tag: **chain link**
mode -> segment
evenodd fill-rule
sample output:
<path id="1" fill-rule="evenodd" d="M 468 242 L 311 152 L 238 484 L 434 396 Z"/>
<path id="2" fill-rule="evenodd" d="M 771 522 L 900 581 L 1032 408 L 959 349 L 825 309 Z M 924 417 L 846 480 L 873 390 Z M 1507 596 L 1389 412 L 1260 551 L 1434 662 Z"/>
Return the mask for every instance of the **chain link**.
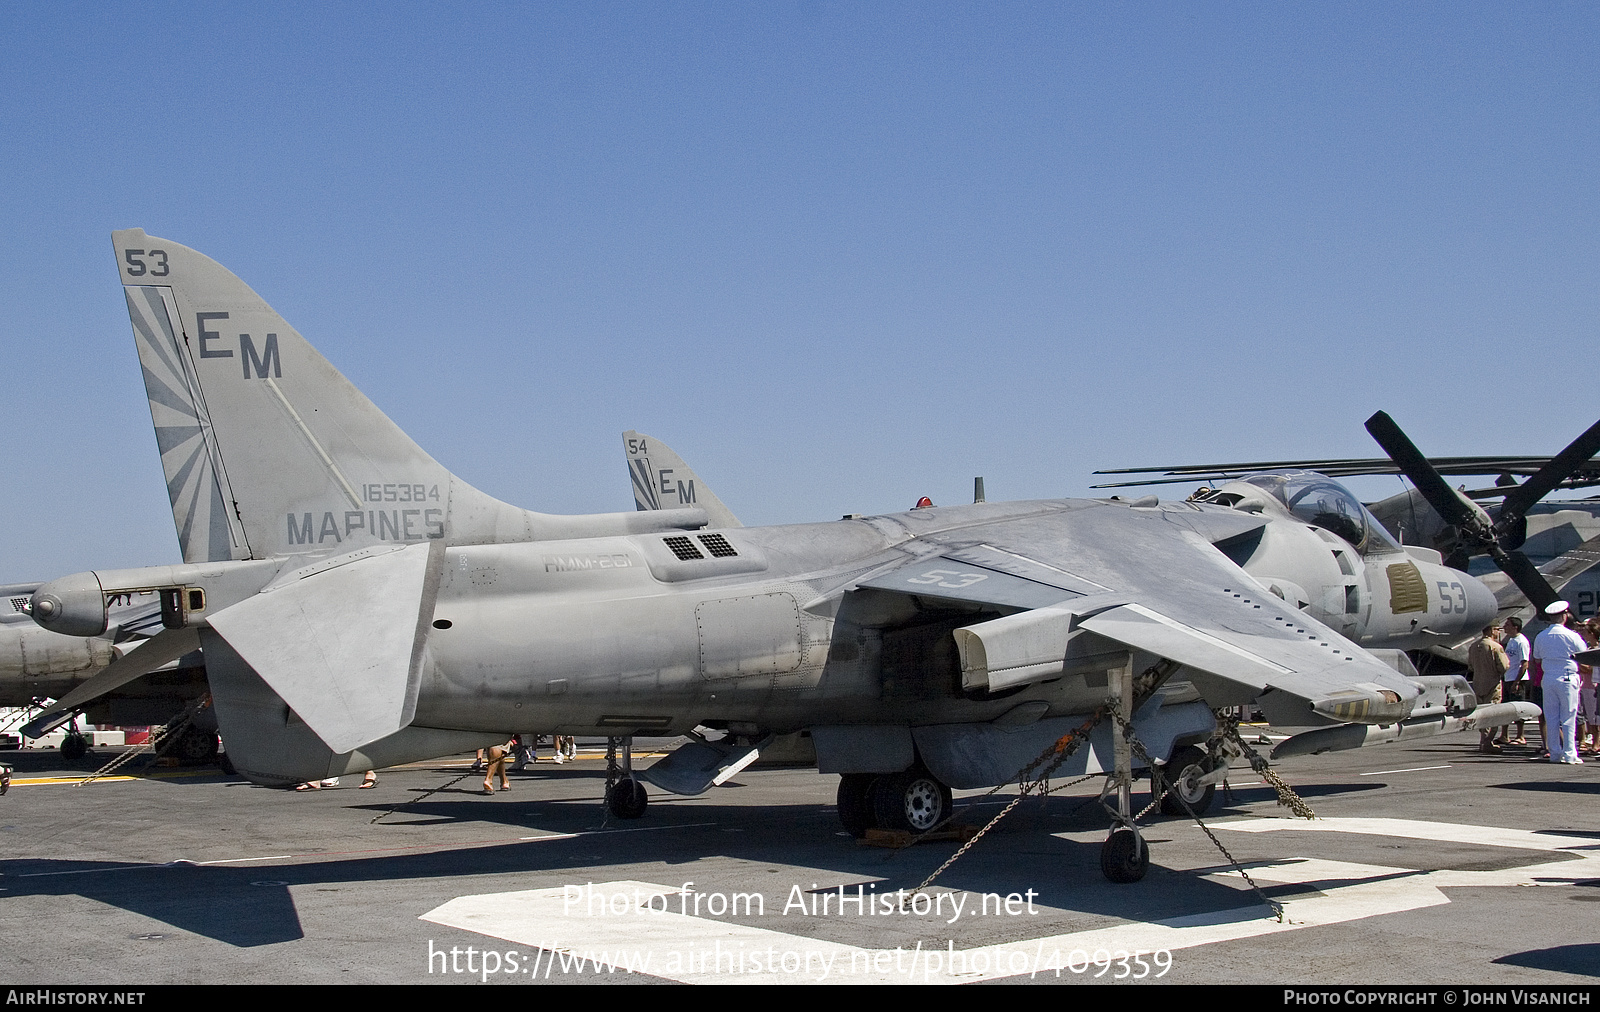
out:
<path id="1" fill-rule="evenodd" d="M 1132 749 L 1147 761 L 1151 774 L 1153 800 L 1140 816 L 1154 808 L 1165 797 L 1170 793 L 1205 834 L 1211 842 L 1240 875 L 1258 897 L 1273 913 L 1276 920 L 1282 924 L 1285 919 L 1285 911 L 1281 904 L 1267 896 L 1242 865 L 1226 848 L 1194 810 L 1182 791 L 1175 789 L 1176 785 L 1167 782 L 1163 766 L 1159 766 L 1152 761 L 1143 746 L 1133 734 L 1131 724 L 1122 721 L 1124 732 Z"/>
<path id="2" fill-rule="evenodd" d="M 1106 708 L 1099 708 L 1082 724 L 1054 742 L 1004 784 L 998 785 L 966 807 L 970 807 L 993 795 L 1014 781 L 1020 788 L 1018 795 L 920 884 L 906 894 L 906 899 L 916 895 L 933 883 L 940 875 L 958 860 L 1031 793 L 1038 792 L 1041 797 L 1049 793 L 1048 777 L 1073 754 L 1087 738 L 1090 732 L 1105 716 Z M 1042 775 L 1031 781 L 1027 779 L 1034 770 L 1049 762 Z M 1099 774 L 1091 774 L 1070 783 L 1075 784 Z M 1055 788 L 1059 790 L 1072 784 Z"/>
<path id="3" fill-rule="evenodd" d="M 474 775 L 475 770 L 469 769 L 468 771 L 441 785 L 381 812 L 369 821 L 369 825 L 375 824 L 402 808 L 425 799 L 460 782 L 470 776 Z"/>
<path id="4" fill-rule="evenodd" d="M 1310 806 L 1293 791 L 1270 767 L 1268 761 L 1243 740 L 1238 731 L 1237 721 L 1229 720 L 1224 724 L 1223 735 L 1240 747 L 1250 763 L 1252 770 L 1262 777 L 1263 781 L 1273 787 L 1278 796 L 1278 804 L 1287 808 L 1297 817 L 1313 820 L 1318 818 Z"/>
<path id="5" fill-rule="evenodd" d="M 186 729 L 192 717 L 185 712 L 165 725 L 158 725 L 150 729 L 146 744 L 124 752 L 76 784 L 80 787 L 111 774 L 140 756 L 149 754 L 152 761 L 165 755 L 166 751 L 178 742 L 181 730 Z"/>
<path id="6" fill-rule="evenodd" d="M 1017 796 L 917 886 L 906 893 L 907 900 L 926 889 L 1030 794 L 1045 796 L 1105 774 L 1089 774 L 1053 788 L 1048 785 L 1049 776 L 1078 749 L 1096 724 L 1109 715 L 1134 755 L 1144 761 L 1151 774 L 1152 802 L 1127 821 L 1130 825 L 1153 811 L 1170 793 L 1266 907 L 1280 924 L 1287 920 L 1283 905 L 1269 897 L 1200 817 L 1183 794 L 1165 779 L 1164 764 L 1157 763 L 1138 739 L 1130 720 L 1124 717 L 1115 701 L 1097 710 L 1082 725 L 1058 739 L 1005 784 L 999 785 L 966 806 L 970 808 L 1013 782 L 1020 788 Z M 1234 742 L 1249 762 L 1252 769 L 1277 791 L 1278 802 L 1300 818 L 1317 819 L 1311 808 L 1270 767 L 1268 761 L 1241 739 L 1235 719 L 1219 719 L 1222 724 L 1220 738 L 1215 738 L 1207 754 L 1212 761 L 1228 761 L 1221 753 L 1221 740 Z M 1114 781 L 1109 777 L 1100 797 L 1102 804 Z M 1027 777 L 1048 762 L 1042 774 L 1030 781 Z M 927 832 L 933 832 L 954 818 L 954 814 Z M 1123 822 L 1120 813 L 1113 812 L 1114 821 Z"/>

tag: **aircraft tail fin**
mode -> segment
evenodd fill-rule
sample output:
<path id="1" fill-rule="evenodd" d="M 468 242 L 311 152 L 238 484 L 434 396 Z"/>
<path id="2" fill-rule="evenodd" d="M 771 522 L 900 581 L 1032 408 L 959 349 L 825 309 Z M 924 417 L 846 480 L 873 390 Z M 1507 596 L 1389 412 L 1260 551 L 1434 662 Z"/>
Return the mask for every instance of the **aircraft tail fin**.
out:
<path id="1" fill-rule="evenodd" d="M 652 511 L 683 507 L 697 507 L 706 510 L 711 528 L 736 528 L 744 526 L 677 453 L 659 440 L 629 429 L 624 435 L 624 445 L 637 511 Z"/>
<path id="2" fill-rule="evenodd" d="M 213 260 L 182 245 L 132 229 L 112 234 L 179 537 L 186 562 L 217 561 L 359 546 L 363 542 L 443 536 L 452 477 L 352 385 L 245 283 Z"/>
<path id="3" fill-rule="evenodd" d="M 345 552 L 374 543 L 412 543 L 441 538 L 453 544 L 476 544 L 624 533 L 705 523 L 701 511 L 679 510 L 644 520 L 631 513 L 567 518 L 523 510 L 490 497 L 455 477 L 429 456 L 244 282 L 212 259 L 177 243 L 132 229 L 112 235 L 183 556 L 188 563 L 324 552 Z"/>

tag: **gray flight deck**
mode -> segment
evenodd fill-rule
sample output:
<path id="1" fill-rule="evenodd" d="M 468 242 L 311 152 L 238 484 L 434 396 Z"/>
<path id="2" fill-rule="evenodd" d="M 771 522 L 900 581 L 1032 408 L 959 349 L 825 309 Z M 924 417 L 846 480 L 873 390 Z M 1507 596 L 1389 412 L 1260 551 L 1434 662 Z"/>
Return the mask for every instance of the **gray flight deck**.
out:
<path id="1" fill-rule="evenodd" d="M 464 773 L 465 758 L 384 771 L 377 789 L 358 791 L 359 775 L 317 794 L 268 789 L 202 769 L 151 769 L 152 777 L 72 786 L 55 752 L 7 752 L 18 781 L 0 804 L 0 922 L 5 924 L 7 983 L 64 985 L 250 982 L 455 983 L 808 981 L 849 982 L 1080 982 L 1144 976 L 1145 983 L 1600 984 L 1600 762 L 1578 767 L 1478 755 L 1473 733 L 1282 762 L 1280 770 L 1325 821 L 1295 823 L 1248 769 L 1235 769 L 1233 801 L 1218 800 L 1207 819 L 1220 840 L 1287 909 L 1289 924 L 1277 924 L 1193 822 L 1160 818 L 1145 822 L 1153 857 L 1148 877 L 1131 885 L 1108 884 L 1097 866 L 1107 820 L 1094 799 L 1099 779 L 1020 806 L 929 889 L 938 914 L 899 914 L 877 896 L 914 887 L 956 849 L 950 842 L 892 851 L 862 847 L 840 832 L 832 805 L 837 778 L 807 770 L 751 769 L 697 799 L 654 796 L 642 820 L 608 820 L 601 802 L 604 769 L 591 744 L 576 764 L 539 763 L 491 799 L 472 775 L 373 824 L 372 817 Z M 982 822 L 1000 809 L 995 797 L 972 809 L 966 821 Z M 746 912 L 759 895 L 765 914 Z"/>

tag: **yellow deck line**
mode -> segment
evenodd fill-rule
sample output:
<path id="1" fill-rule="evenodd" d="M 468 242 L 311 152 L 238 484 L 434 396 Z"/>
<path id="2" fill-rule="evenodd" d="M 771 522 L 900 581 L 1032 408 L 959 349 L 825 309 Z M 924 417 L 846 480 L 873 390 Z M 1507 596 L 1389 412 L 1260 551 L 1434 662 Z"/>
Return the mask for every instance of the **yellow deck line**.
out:
<path id="1" fill-rule="evenodd" d="M 138 776 L 118 774 L 94 778 L 90 783 L 144 780 L 158 780 L 206 776 L 221 775 L 219 770 L 205 770 L 203 771 L 189 771 Z M 88 779 L 90 775 L 85 775 L 66 777 L 13 777 L 11 783 L 12 787 L 60 784 L 76 784 Z"/>
<path id="2" fill-rule="evenodd" d="M 82 776 L 78 777 L 15 778 L 11 782 L 12 787 L 58 784 L 73 784 L 81 782 L 86 778 Z M 98 778 L 94 782 L 129 781 L 139 779 L 135 777 L 123 775 L 114 775 Z"/>

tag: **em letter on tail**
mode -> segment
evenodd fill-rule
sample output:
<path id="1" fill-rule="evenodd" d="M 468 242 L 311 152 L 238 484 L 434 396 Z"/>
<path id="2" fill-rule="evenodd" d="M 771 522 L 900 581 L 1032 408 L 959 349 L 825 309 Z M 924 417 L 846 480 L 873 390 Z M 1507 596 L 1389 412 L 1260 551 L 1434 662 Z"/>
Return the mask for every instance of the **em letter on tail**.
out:
<path id="1" fill-rule="evenodd" d="M 637 510 L 648 511 L 686 507 L 698 507 L 706 511 L 712 528 L 738 528 L 744 526 L 676 452 L 659 440 L 631 430 L 624 433 L 624 447 Z"/>
<path id="2" fill-rule="evenodd" d="M 527 511 L 496 500 L 455 477 L 428 455 L 247 285 L 220 264 L 190 248 L 131 229 L 112 233 L 182 553 L 188 563 L 344 552 L 375 544 L 445 540 L 452 544 L 479 544 L 632 533 L 674 527 L 703 527 L 705 514 L 687 509 L 643 519 L 631 513 L 565 517 Z"/>

